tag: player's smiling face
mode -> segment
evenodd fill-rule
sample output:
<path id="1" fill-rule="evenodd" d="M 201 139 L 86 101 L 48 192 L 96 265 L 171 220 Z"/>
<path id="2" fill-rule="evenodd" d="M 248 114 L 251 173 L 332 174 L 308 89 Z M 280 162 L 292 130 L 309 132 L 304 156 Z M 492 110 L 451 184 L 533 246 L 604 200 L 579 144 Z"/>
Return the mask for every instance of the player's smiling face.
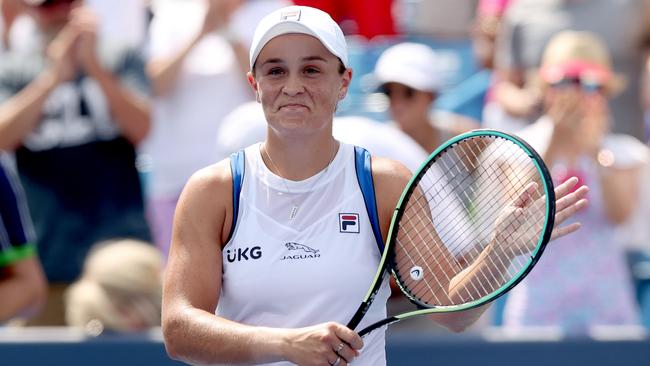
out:
<path id="1" fill-rule="evenodd" d="M 278 132 L 307 133 L 315 129 L 320 130 L 330 125 L 338 102 L 347 92 L 351 77 L 351 70 L 339 72 L 340 62 L 338 58 L 328 51 L 320 41 L 312 36 L 301 34 L 286 34 L 274 38 L 265 45 L 258 56 L 253 74 L 249 74 L 249 81 L 262 104 L 269 125 Z"/>

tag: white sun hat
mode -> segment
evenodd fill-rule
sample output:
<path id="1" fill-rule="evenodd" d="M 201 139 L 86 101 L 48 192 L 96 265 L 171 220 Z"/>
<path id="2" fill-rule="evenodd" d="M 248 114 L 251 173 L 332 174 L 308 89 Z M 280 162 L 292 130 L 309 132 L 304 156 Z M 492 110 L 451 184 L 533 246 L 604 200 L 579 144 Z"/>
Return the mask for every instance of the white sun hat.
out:
<path id="1" fill-rule="evenodd" d="M 382 53 L 377 62 L 374 73 L 377 80 L 381 85 L 392 82 L 399 83 L 421 91 L 433 92 L 438 90 L 442 87 L 441 66 L 441 62 L 435 51 L 426 45 L 417 43 L 405 42 L 393 46 L 387 49 Z"/>
<path id="2" fill-rule="evenodd" d="M 310 35 L 318 39 L 329 51 L 340 59 L 345 67 L 349 67 L 348 60 L 347 44 L 343 33 L 337 23 L 325 12 L 314 8 L 303 6 L 289 6 L 277 10 L 267 15 L 259 22 L 254 35 L 250 50 L 250 60 L 251 70 L 262 48 L 272 39 L 283 34 L 297 33 Z"/>

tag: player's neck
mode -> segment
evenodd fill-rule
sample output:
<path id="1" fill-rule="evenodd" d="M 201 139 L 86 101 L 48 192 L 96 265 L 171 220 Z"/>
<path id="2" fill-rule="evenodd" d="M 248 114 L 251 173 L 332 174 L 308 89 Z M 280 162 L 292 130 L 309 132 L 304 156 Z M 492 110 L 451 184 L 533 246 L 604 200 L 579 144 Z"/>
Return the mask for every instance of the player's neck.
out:
<path id="1" fill-rule="evenodd" d="M 290 141 L 290 144 L 270 136 L 260 147 L 262 159 L 267 167 L 274 173 L 286 179 L 297 181 L 303 180 L 313 176 L 324 169 L 328 167 L 335 157 L 339 147 L 339 143 L 332 137 L 315 141 L 307 139 Z"/>

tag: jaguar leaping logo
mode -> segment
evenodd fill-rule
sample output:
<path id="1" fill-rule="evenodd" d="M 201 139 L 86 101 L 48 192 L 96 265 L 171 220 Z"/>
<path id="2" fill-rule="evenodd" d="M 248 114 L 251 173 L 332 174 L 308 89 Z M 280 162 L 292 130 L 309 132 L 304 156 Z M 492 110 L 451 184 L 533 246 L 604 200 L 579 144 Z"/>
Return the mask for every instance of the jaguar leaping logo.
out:
<path id="1" fill-rule="evenodd" d="M 288 242 L 284 244 L 288 250 L 302 250 L 308 253 L 313 253 L 315 254 L 319 252 L 319 250 L 317 250 L 305 245 L 293 242 Z"/>

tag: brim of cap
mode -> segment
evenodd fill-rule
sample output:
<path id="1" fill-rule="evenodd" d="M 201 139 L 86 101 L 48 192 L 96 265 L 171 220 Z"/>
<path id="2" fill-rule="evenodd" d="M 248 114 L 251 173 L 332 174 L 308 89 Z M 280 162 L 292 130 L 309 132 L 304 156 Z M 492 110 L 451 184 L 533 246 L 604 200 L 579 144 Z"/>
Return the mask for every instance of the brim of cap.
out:
<path id="1" fill-rule="evenodd" d="M 397 67 L 390 68 L 385 68 L 374 73 L 380 88 L 390 82 L 402 84 L 417 90 L 428 92 L 434 92 L 440 87 L 425 79 L 414 75 L 412 70 L 407 70 Z"/>
<path id="2" fill-rule="evenodd" d="M 318 37 L 316 33 L 302 23 L 293 21 L 285 21 L 274 25 L 268 29 L 264 35 L 261 38 L 256 47 L 250 56 L 250 67 L 252 69 L 259 55 L 259 54 L 266 44 L 274 38 L 281 35 L 288 34 L 304 34 L 309 35 L 319 40 L 328 50 L 331 53 L 341 60 L 346 68 L 349 67 L 345 60 L 339 55 L 336 52 L 332 46 L 322 39 Z"/>

